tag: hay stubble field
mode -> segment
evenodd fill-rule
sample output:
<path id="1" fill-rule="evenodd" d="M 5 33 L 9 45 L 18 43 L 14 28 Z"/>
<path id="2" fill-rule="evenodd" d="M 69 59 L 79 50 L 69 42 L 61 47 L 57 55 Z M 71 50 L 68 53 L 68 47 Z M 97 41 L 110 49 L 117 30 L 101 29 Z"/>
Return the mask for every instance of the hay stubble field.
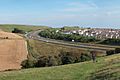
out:
<path id="1" fill-rule="evenodd" d="M 21 37 L 15 34 L 2 31 L 0 31 L 0 65 L 1 63 L 0 67 L 0 71 L 8 70 L 12 69 L 10 70 L 15 69 L 20 69 L 21 67 L 21 65 L 20 65 L 22 61 L 26 59 L 27 57 L 27 50 L 26 41 Z"/>

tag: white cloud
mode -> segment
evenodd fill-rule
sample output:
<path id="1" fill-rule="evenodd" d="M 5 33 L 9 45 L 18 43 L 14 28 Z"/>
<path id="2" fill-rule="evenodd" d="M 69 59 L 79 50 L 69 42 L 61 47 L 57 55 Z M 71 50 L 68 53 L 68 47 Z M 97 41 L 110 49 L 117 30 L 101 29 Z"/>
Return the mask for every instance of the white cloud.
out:
<path id="1" fill-rule="evenodd" d="M 114 11 L 109 11 L 105 13 L 109 16 L 115 15 L 119 15 L 120 17 L 120 11 L 116 10 L 112 10 Z"/>
<path id="2" fill-rule="evenodd" d="M 88 0 L 88 4 L 93 7 L 97 9 L 99 8 L 98 5 L 93 2 L 89 1 Z"/>
<path id="3" fill-rule="evenodd" d="M 66 5 L 73 6 L 78 6 L 82 3 L 78 2 L 71 2 Z"/>
<path id="4" fill-rule="evenodd" d="M 98 9 L 98 7 L 95 3 L 91 2 L 82 3 L 80 2 L 70 2 L 72 3 L 67 3 L 67 7 L 61 10 L 61 11 L 72 12 L 78 12 L 83 11 L 90 10 L 93 9 L 91 10 Z"/>
<path id="5" fill-rule="evenodd" d="M 79 8 L 66 8 L 60 11 L 71 12 L 77 12 L 83 10 Z"/>

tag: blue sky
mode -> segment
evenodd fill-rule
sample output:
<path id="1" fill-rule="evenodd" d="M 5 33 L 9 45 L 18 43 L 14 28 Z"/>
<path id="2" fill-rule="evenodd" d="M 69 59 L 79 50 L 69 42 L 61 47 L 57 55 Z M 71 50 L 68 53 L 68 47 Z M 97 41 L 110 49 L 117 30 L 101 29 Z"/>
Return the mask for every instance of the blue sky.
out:
<path id="1" fill-rule="evenodd" d="M 103 27 L 116 28 L 120 28 L 120 0 L 0 0 L 0 24 L 20 24 L 39 25 L 43 25 L 55 27 L 69 26 L 73 26 L 90 27 Z"/>

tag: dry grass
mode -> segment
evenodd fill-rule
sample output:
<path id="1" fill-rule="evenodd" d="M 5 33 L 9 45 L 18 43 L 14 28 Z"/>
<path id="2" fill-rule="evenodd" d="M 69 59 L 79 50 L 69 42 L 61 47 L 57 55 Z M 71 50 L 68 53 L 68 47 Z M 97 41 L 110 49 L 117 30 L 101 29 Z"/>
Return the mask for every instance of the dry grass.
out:
<path id="1" fill-rule="evenodd" d="M 76 48 L 62 45 L 58 44 L 60 45 L 56 44 L 53 44 L 40 41 L 34 40 L 29 40 L 29 43 L 32 48 L 34 53 L 40 55 L 58 55 L 61 51 L 72 52 L 77 55 L 81 54 L 82 53 L 88 53 L 91 51 L 89 49 L 81 48 Z M 99 56 L 101 56 L 106 55 L 104 54 L 106 53 L 97 51 L 98 55 Z"/>
<path id="2" fill-rule="evenodd" d="M 21 37 L 17 35 L 12 33 L 8 33 L 6 32 L 0 31 L 0 39 L 1 37 L 0 42 L 0 71 L 11 69 L 20 69 L 21 67 L 21 65 L 20 65 L 23 60 L 27 58 L 27 53 L 26 44 L 25 40 Z M 7 39 L 4 37 L 8 37 L 8 39 Z"/>

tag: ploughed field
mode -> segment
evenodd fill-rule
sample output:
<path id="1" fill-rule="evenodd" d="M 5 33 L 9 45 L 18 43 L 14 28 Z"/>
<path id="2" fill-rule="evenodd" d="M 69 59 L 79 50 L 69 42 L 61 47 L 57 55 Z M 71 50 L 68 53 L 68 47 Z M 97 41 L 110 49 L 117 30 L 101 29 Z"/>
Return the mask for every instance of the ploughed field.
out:
<path id="1" fill-rule="evenodd" d="M 20 69 L 21 67 L 21 62 L 26 59 L 27 59 L 27 48 L 26 41 L 21 37 L 15 34 L 6 32 L 0 31 L 0 71 L 15 69 Z"/>

